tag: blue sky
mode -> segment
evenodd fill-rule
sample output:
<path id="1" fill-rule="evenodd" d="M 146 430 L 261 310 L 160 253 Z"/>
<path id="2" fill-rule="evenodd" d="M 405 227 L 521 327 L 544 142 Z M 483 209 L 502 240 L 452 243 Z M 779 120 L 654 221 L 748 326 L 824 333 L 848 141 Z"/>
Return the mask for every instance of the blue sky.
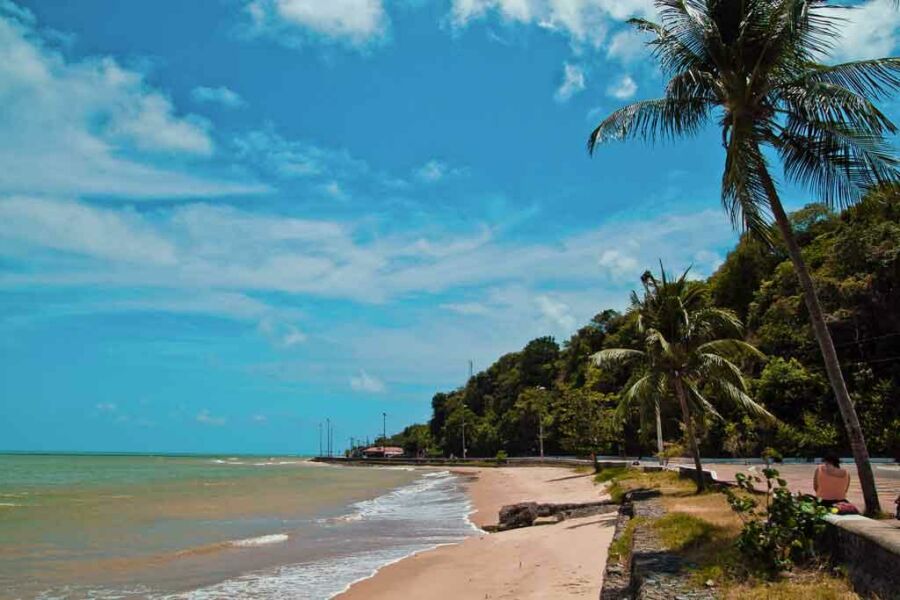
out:
<path id="1" fill-rule="evenodd" d="M 599 118 L 627 101 L 660 94 L 663 81 L 623 19 L 654 14 L 650 0 L 255 0 L 124 2 L 113 0 L 0 2 L 0 367 L 0 445 L 4 449 L 308 453 L 318 448 L 318 424 L 330 416 L 338 442 L 378 434 L 384 410 L 391 430 L 428 417 L 432 393 L 464 384 L 470 358 L 479 369 L 541 334 L 562 340 L 602 308 L 622 308 L 640 273 L 662 258 L 668 267 L 708 275 L 737 237 L 721 211 L 717 191 L 722 158 L 715 130 L 675 145 L 630 144 L 605 147 L 591 160 L 584 151 L 587 134 Z M 871 0 L 852 13 L 834 53 L 839 60 L 896 53 L 898 16 L 888 0 Z M 807 196 L 786 188 L 788 206 L 801 206 Z"/>

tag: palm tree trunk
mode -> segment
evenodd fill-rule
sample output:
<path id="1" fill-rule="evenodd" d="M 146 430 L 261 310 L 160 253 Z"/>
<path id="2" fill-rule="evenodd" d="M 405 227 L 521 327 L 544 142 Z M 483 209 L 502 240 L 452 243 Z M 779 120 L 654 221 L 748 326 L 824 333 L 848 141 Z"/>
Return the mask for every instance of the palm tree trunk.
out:
<path id="1" fill-rule="evenodd" d="M 658 457 L 660 465 L 662 465 L 664 460 L 664 445 L 662 431 L 660 406 L 658 400 L 655 405 L 656 431 L 657 435 Z"/>
<path id="2" fill-rule="evenodd" d="M 705 487 L 705 480 L 703 474 L 699 449 L 694 432 L 692 420 L 683 386 L 680 378 L 676 375 L 674 379 L 675 390 L 678 397 L 682 412 L 682 416 L 685 426 L 685 430 L 691 450 L 695 465 L 695 477 L 698 493 L 704 491 Z"/>
<path id="3" fill-rule="evenodd" d="M 815 288 L 793 233 L 790 221 L 782 206 L 773 182 L 766 169 L 762 167 L 761 174 L 766 190 L 770 206 L 778 228 L 785 243 L 802 289 L 813 330 L 823 356 L 827 374 L 842 416 L 856 465 L 865 503 L 865 514 L 873 515 L 880 512 L 880 505 L 867 447 L 852 400 L 849 395 L 830 333 L 826 325 L 822 309 L 816 294 Z"/>

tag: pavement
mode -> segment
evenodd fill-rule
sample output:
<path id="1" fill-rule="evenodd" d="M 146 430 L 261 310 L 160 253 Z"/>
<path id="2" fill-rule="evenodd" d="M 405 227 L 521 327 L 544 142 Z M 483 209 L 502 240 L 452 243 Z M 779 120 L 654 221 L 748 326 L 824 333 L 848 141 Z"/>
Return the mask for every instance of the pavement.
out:
<path id="1" fill-rule="evenodd" d="M 900 467 L 896 464 L 882 464 L 874 463 L 873 467 L 882 510 L 891 514 L 895 514 L 896 506 L 893 501 L 900 496 Z M 799 463 L 797 464 L 778 464 L 772 465 L 778 470 L 781 477 L 786 480 L 791 491 L 813 494 L 813 476 L 817 463 Z M 740 472 L 745 473 L 752 465 L 732 463 L 726 464 L 711 464 L 704 464 L 705 468 L 715 471 L 717 480 L 735 482 L 735 475 Z M 856 472 L 855 466 L 852 462 L 843 466 L 850 472 L 851 480 L 847 499 L 862 511 L 864 507 L 863 497 Z M 756 464 L 757 471 L 764 466 Z M 896 522 L 900 528 L 900 521 Z"/>

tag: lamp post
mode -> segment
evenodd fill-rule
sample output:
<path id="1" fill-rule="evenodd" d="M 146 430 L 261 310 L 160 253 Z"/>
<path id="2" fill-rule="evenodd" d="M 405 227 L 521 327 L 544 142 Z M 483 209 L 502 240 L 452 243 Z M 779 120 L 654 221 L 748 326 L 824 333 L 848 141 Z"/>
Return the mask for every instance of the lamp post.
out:
<path id="1" fill-rule="evenodd" d="M 328 456 L 331 457 L 331 429 L 330 418 L 326 418 L 326 451 Z"/>
<path id="2" fill-rule="evenodd" d="M 465 434 L 465 428 L 466 424 L 465 420 L 463 420 L 462 425 L 462 454 L 463 459 L 467 459 L 467 452 Z"/>
<path id="3" fill-rule="evenodd" d="M 322 429 L 322 425 L 321 421 L 318 425 L 319 441 L 319 449 L 318 456 L 321 457 L 323 456 L 323 446 Z"/>
<path id="4" fill-rule="evenodd" d="M 383 420 L 383 426 L 382 447 L 383 457 L 387 459 L 386 450 L 386 444 L 387 440 L 386 433 L 386 412 L 382 412 Z"/>
<path id="5" fill-rule="evenodd" d="M 540 457 L 543 461 L 544 457 L 544 438 L 543 425 L 544 427 L 543 418 L 543 393 L 542 398 L 540 406 L 538 411 L 539 425 L 539 447 Z M 545 392 L 546 388 L 543 386 L 538 386 L 538 390 Z"/>

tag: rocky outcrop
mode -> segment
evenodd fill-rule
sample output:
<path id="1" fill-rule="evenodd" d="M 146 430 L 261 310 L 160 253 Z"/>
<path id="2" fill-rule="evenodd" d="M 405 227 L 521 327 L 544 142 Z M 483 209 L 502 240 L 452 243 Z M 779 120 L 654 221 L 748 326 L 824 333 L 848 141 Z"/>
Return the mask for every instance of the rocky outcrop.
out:
<path id="1" fill-rule="evenodd" d="M 499 523 L 496 530 L 501 531 L 529 526 L 533 525 L 538 518 L 555 518 L 557 522 L 570 518 L 576 518 L 617 511 L 618 506 L 610 501 L 600 501 L 585 503 L 564 503 L 558 504 L 527 502 L 508 505 L 501 508 L 499 515 Z"/>
<path id="2" fill-rule="evenodd" d="M 534 502 L 526 502 L 503 506 L 499 513 L 499 521 L 498 530 L 503 531 L 517 528 L 533 526 L 535 520 L 540 516 L 538 510 L 538 504 Z"/>

